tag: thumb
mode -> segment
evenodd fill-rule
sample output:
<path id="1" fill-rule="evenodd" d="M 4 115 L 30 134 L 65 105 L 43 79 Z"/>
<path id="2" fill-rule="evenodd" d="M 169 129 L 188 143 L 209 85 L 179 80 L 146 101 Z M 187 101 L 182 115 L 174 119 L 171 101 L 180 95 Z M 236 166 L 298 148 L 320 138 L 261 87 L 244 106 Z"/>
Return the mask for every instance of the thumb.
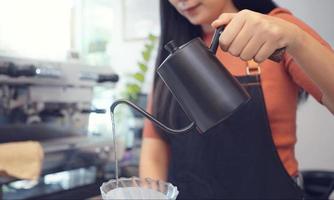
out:
<path id="1" fill-rule="evenodd" d="M 223 25 L 227 25 L 236 15 L 236 13 L 224 13 L 220 15 L 216 20 L 212 22 L 211 26 L 215 28 L 217 28 Z"/>

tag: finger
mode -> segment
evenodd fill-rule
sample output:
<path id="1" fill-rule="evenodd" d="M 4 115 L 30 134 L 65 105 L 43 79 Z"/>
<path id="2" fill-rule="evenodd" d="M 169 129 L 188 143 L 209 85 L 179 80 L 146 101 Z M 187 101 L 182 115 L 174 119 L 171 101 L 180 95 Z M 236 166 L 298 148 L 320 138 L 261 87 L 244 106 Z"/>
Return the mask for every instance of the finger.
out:
<path id="1" fill-rule="evenodd" d="M 242 29 L 234 39 L 228 50 L 228 52 L 234 56 L 235 56 L 239 57 L 246 46 L 252 37 L 252 32 L 254 32 L 252 28 L 246 23 L 245 23 Z"/>
<path id="2" fill-rule="evenodd" d="M 243 18 L 234 17 L 230 22 L 225 28 L 220 37 L 220 44 L 223 50 L 228 50 L 233 41 L 238 34 L 242 29 L 245 23 L 245 19 Z"/>
<path id="3" fill-rule="evenodd" d="M 217 28 L 223 25 L 227 25 L 235 16 L 237 14 L 233 13 L 225 13 L 221 15 L 220 16 L 220 17 L 213 22 L 212 22 L 211 26 L 215 28 Z"/>
<path id="4" fill-rule="evenodd" d="M 256 35 L 251 38 L 244 49 L 243 48 L 241 55 L 240 53 L 240 58 L 243 60 L 247 61 L 253 59 L 256 55 L 260 49 L 264 44 L 265 43 L 265 39 L 259 35 Z"/>
<path id="5" fill-rule="evenodd" d="M 270 43 L 269 41 L 265 43 L 259 50 L 255 56 L 254 59 L 256 62 L 260 63 L 264 61 L 268 58 L 274 53 L 276 49 L 276 45 L 274 45 L 271 41 Z"/>

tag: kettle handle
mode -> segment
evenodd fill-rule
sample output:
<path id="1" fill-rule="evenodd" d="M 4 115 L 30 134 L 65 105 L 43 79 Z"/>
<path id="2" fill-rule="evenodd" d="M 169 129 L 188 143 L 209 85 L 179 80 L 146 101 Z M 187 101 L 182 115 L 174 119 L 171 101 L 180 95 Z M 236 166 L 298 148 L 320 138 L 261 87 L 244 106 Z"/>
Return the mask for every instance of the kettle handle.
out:
<path id="1" fill-rule="evenodd" d="M 226 26 L 221 26 L 219 27 L 215 30 L 214 35 L 212 39 L 211 44 L 209 50 L 214 54 L 216 54 L 218 47 L 219 43 L 219 39 L 222 32 L 224 31 L 225 27 Z"/>
<path id="2" fill-rule="evenodd" d="M 150 120 L 160 127 L 163 130 L 170 133 L 174 134 L 185 133 L 191 130 L 195 127 L 195 122 L 192 122 L 187 126 L 181 129 L 172 129 L 168 127 L 156 119 L 150 114 L 148 113 L 143 109 L 131 102 L 127 100 L 122 99 L 114 102 L 110 107 L 110 112 L 112 116 L 114 113 L 114 111 L 117 105 L 122 104 L 120 103 L 126 104 L 136 110 Z"/>
<path id="3" fill-rule="evenodd" d="M 222 32 L 224 31 L 225 27 L 226 26 L 221 26 L 216 29 L 213 37 L 211 43 L 209 50 L 214 54 L 216 54 L 219 43 L 219 39 Z M 270 60 L 280 63 L 283 58 L 286 48 L 287 47 L 282 47 L 284 48 L 277 49 L 269 58 Z"/>

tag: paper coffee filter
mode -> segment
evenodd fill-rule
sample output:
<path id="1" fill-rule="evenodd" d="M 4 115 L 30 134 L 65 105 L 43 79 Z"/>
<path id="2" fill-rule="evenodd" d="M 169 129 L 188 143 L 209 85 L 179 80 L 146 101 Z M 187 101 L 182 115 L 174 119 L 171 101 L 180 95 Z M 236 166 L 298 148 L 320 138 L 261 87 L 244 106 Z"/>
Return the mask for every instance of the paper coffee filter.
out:
<path id="1" fill-rule="evenodd" d="M 120 178 L 118 181 L 118 187 L 115 179 L 108 181 L 110 182 L 103 183 L 100 188 L 103 200 L 124 199 L 166 199 L 175 200 L 179 192 L 178 192 L 177 188 L 170 183 L 165 182 L 148 178 L 142 179 L 135 177 L 130 178 Z"/>

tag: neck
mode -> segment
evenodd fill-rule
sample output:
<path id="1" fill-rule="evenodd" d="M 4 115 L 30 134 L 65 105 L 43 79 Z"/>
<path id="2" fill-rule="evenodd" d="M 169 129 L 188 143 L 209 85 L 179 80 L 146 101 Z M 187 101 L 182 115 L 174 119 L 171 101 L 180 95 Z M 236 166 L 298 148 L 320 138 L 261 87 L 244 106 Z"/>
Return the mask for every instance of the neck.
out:
<path id="1" fill-rule="evenodd" d="M 203 24 L 205 25 L 201 25 L 202 29 L 205 35 L 206 34 L 212 34 L 214 32 L 214 28 L 209 24 Z"/>
<path id="2" fill-rule="evenodd" d="M 232 1 L 233 0 L 226 0 L 226 3 L 222 11 L 222 13 L 236 13 L 240 11 L 235 7 L 235 6 Z M 212 24 L 205 24 L 201 25 L 201 26 L 204 33 L 205 34 L 212 34 L 214 32 L 214 28 L 210 25 Z"/>

